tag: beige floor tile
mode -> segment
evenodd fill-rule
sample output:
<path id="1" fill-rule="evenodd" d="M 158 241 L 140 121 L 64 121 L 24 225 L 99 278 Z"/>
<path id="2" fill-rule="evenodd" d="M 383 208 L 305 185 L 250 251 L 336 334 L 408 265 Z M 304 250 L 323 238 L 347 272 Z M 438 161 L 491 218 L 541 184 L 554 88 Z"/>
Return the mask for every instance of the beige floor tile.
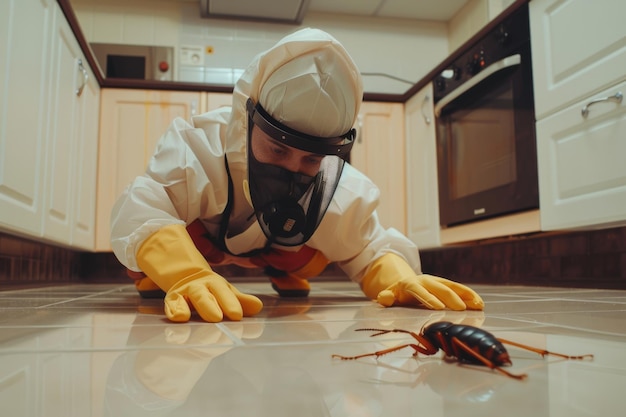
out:
<path id="1" fill-rule="evenodd" d="M 4 415 L 19 416 L 250 416 L 424 416 L 432 417 L 541 416 L 594 416 L 619 415 L 626 407 L 626 291 L 474 285 L 486 302 L 485 312 L 432 311 L 413 308 L 384 308 L 364 298 L 357 285 L 347 282 L 312 282 L 312 294 L 306 299 L 279 299 L 267 283 L 243 282 L 236 285 L 242 291 L 259 295 L 266 306 L 259 315 L 237 322 L 205 323 L 195 318 L 188 323 L 169 323 L 162 314 L 162 300 L 141 300 L 132 285 L 104 284 L 60 285 L 0 292 L 0 401 Z M 595 359 L 578 361 L 540 355 L 515 347 L 507 347 L 513 363 L 508 371 L 529 376 L 521 382 L 481 366 L 462 365 L 443 358 L 442 353 L 414 358 L 411 346 L 382 356 L 343 361 L 331 355 L 356 355 L 416 342 L 408 334 L 394 333 L 372 337 L 372 332 L 354 330 L 363 328 L 406 329 L 419 333 L 424 326 L 440 321 L 477 326 L 500 337 L 541 348 L 573 355 L 592 353 Z"/>

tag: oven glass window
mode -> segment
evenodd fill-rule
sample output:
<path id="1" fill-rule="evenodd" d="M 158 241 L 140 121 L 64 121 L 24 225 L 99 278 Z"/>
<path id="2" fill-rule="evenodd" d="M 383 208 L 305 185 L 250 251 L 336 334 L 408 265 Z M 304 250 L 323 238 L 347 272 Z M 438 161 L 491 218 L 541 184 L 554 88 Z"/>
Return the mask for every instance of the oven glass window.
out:
<path id="1" fill-rule="evenodd" d="M 466 103 L 462 109 L 458 109 L 449 115 L 448 126 L 450 130 L 449 174 L 450 184 L 449 191 L 451 199 L 456 199 L 515 182 L 517 173 L 515 149 L 515 131 L 513 89 L 510 82 L 504 82 L 490 88 L 485 95 L 471 103 Z"/>

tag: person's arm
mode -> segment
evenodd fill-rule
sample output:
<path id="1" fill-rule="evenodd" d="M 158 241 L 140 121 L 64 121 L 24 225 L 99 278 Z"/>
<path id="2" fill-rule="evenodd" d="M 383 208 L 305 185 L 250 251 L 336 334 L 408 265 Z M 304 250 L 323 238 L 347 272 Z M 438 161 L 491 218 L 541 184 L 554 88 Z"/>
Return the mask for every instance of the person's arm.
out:
<path id="1" fill-rule="evenodd" d="M 447 308 L 455 310 L 474 309 L 481 310 L 484 306 L 483 300 L 477 293 L 466 286 L 446 279 L 422 273 L 418 248 L 411 240 L 393 228 L 385 229 L 379 221 L 376 210 L 380 193 L 378 188 L 366 177 L 351 166 L 346 166 L 334 199 L 317 231 L 312 238 L 311 247 L 323 251 L 331 262 L 336 262 L 349 277 L 360 285 L 365 295 L 386 307 L 394 305 L 421 306 L 432 309 L 440 309 Z"/>
<path id="2" fill-rule="evenodd" d="M 170 320 L 179 322 L 189 320 L 193 308 L 204 320 L 213 322 L 221 321 L 224 316 L 238 321 L 243 316 L 256 314 L 263 307 L 258 297 L 242 294 L 222 277 L 214 272 L 195 246 L 185 227 L 202 213 L 220 215 L 226 203 L 217 200 L 217 195 L 228 195 L 227 188 L 228 184 L 221 147 L 211 144 L 202 129 L 194 128 L 182 119 L 176 119 L 160 140 L 145 175 L 137 178 L 128 188 L 115 205 L 112 215 L 112 245 L 117 258 L 130 270 L 143 272 L 166 293 L 165 302 L 165 313 Z M 219 137 L 214 142 L 219 143 Z"/>

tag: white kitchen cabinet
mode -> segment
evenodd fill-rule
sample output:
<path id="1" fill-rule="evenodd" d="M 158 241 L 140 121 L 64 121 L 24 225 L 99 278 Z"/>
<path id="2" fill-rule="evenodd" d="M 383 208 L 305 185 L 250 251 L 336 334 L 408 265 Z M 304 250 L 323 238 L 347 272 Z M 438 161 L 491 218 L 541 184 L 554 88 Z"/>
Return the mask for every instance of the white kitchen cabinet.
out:
<path id="1" fill-rule="evenodd" d="M 626 25 L 623 20 L 626 15 L 626 2 L 619 0 L 532 0 L 529 5 L 536 119 L 541 119 L 548 115 L 618 83 L 626 78 Z"/>
<path id="2" fill-rule="evenodd" d="M 187 92 L 123 89 L 103 89 L 101 95 L 101 110 L 99 144 L 97 214 L 96 251 L 110 251 L 110 217 L 112 208 L 115 202 L 130 182 L 144 173 L 158 141 L 173 119 L 180 117 L 189 120 L 191 116 L 203 110 L 203 103 L 208 102 L 200 92 Z"/>
<path id="3" fill-rule="evenodd" d="M 58 4 L 48 0 L 3 1 L 0 7 L 0 36 L 1 52 L 0 79 L 3 86 L 0 106 L 0 229 L 28 237 L 42 238 L 53 243 L 93 250 L 95 235 L 95 182 L 99 87 L 88 67 L 79 68 L 79 60 L 86 63 L 78 44 Z M 84 74 L 89 74 L 90 79 L 79 98 L 76 93 L 84 80 Z"/>
<path id="4" fill-rule="evenodd" d="M 598 228 L 626 224 L 626 170 L 622 158 L 626 153 L 626 114 L 624 101 L 620 96 L 626 93 L 626 26 L 622 21 L 626 11 L 626 3 L 615 0 L 600 0 L 596 2 L 569 0 L 534 0 L 529 3 L 535 103 L 537 122 L 537 139 L 541 224 L 542 230 L 554 230 L 576 228 Z M 583 114 L 582 108 L 587 108 L 588 114 Z"/>
<path id="5" fill-rule="evenodd" d="M 52 0 L 5 0 L 0 3 L 0 86 L 0 170 L 0 228 L 11 232 L 33 236 L 40 236 L 42 231 L 43 209 L 42 197 L 44 164 L 44 147 L 47 135 L 47 115 L 50 92 L 49 81 L 51 38 L 50 34 L 56 2 Z"/>
<path id="6" fill-rule="evenodd" d="M 589 113 L 585 118 L 582 114 L 582 109 L 590 100 L 614 96 L 617 92 L 626 93 L 626 81 L 586 99 L 542 120 L 537 123 L 539 179 L 542 229 L 547 230 L 555 230 L 600 225 L 626 224 L 626 166 L 624 159 L 626 152 L 626 102 L 603 101 L 588 107 Z"/>
<path id="7" fill-rule="evenodd" d="M 48 137 L 46 142 L 43 237 L 47 240 L 93 251 L 95 244 L 95 216 L 99 97 L 100 88 L 83 55 L 81 49 L 59 7 L 55 11 L 51 53 L 51 98 L 48 114 Z"/>
<path id="8" fill-rule="evenodd" d="M 402 233 L 406 233 L 406 203 L 405 168 L 404 111 L 404 105 L 400 103 L 363 102 L 357 124 L 357 138 L 350 155 L 351 164 L 370 178 L 380 189 L 380 204 L 377 211 L 381 222 L 384 227 L 394 227 Z"/>
<path id="9" fill-rule="evenodd" d="M 431 82 L 405 103 L 406 153 L 407 221 L 407 236 L 421 248 L 437 247 L 441 245 L 439 215 L 437 169 L 436 138 L 435 123 L 433 105 L 433 89 Z"/>

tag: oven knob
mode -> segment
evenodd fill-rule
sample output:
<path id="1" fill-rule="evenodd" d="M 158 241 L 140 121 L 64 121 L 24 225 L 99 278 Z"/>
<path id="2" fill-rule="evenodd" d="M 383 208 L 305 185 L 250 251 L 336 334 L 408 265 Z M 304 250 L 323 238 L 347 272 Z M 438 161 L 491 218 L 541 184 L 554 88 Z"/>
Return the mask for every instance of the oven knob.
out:
<path id="1" fill-rule="evenodd" d="M 501 45 L 506 46 L 510 41 L 510 34 L 505 26 L 506 25 L 500 25 L 498 29 L 495 33 L 495 37 L 497 42 Z"/>
<path id="2" fill-rule="evenodd" d="M 445 90 L 447 86 L 447 85 L 446 81 L 443 78 L 439 77 L 435 79 L 435 87 L 437 91 L 441 92 Z"/>
<path id="3" fill-rule="evenodd" d="M 470 74 L 474 75 L 481 71 L 486 65 L 485 57 L 484 55 L 484 51 L 480 49 L 480 52 L 475 53 L 468 64 L 468 70 Z"/>
<path id="4" fill-rule="evenodd" d="M 462 69 L 460 67 L 456 67 L 455 65 L 454 70 L 454 79 L 456 80 L 460 80 L 462 75 Z"/>

